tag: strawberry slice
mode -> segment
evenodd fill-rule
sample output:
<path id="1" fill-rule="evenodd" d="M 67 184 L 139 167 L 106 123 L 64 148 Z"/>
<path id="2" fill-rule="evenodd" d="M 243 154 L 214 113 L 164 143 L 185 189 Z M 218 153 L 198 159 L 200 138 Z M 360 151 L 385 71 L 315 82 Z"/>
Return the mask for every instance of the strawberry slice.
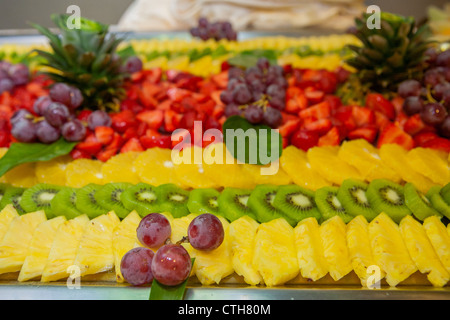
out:
<path id="1" fill-rule="evenodd" d="M 375 111 L 381 112 L 381 113 L 385 115 L 391 120 L 395 120 L 396 114 L 395 108 L 393 104 L 382 95 L 377 93 L 371 93 L 367 95 L 366 100 L 366 107 Z"/>
<path id="2" fill-rule="evenodd" d="M 134 113 L 130 110 L 124 110 L 120 112 L 119 113 L 111 114 L 110 115 L 112 122 L 112 128 L 116 131 L 120 133 L 121 133 L 125 132 L 127 128 L 136 126 L 137 122 Z"/>
<path id="3" fill-rule="evenodd" d="M 167 95 L 169 98 L 171 100 L 175 102 L 180 102 L 186 97 L 190 96 L 191 94 L 192 93 L 188 90 L 179 88 L 171 88 L 167 90 Z"/>
<path id="4" fill-rule="evenodd" d="M 348 133 L 347 136 L 350 140 L 363 139 L 367 140 L 369 143 L 373 143 L 377 137 L 378 131 L 377 127 L 375 126 L 368 125 L 368 126 L 358 128 Z"/>
<path id="5" fill-rule="evenodd" d="M 141 88 L 139 92 L 139 101 L 147 108 L 155 108 L 158 104 L 158 100 L 154 97 L 160 92 L 161 88 L 160 87 L 156 85 L 149 82 L 143 82 Z"/>
<path id="6" fill-rule="evenodd" d="M 328 102 L 324 101 L 322 102 L 314 105 L 310 107 L 299 112 L 299 117 L 302 119 L 309 118 L 322 119 L 327 118 L 330 116 L 331 112 L 330 104 Z"/>
<path id="7" fill-rule="evenodd" d="M 355 130 L 357 126 L 354 119 L 353 118 L 353 108 L 350 106 L 341 106 L 334 111 L 332 115 L 332 121 L 333 125 L 341 127 L 344 127 L 346 131 L 350 131 Z"/>
<path id="8" fill-rule="evenodd" d="M 385 127 L 383 131 L 381 131 L 378 141 L 377 146 L 379 148 L 385 144 L 397 144 L 403 147 L 408 150 L 412 149 L 414 146 L 414 141 L 412 137 L 400 128 L 394 124 L 390 124 Z"/>
<path id="9" fill-rule="evenodd" d="M 211 79 L 216 86 L 220 89 L 226 89 L 228 84 L 228 71 L 222 71 L 222 72 L 211 77 Z"/>
<path id="10" fill-rule="evenodd" d="M 318 145 L 319 147 L 326 146 L 336 146 L 340 145 L 340 141 L 341 141 L 340 137 L 340 133 L 337 127 L 334 127 L 330 130 L 324 135 L 319 138 Z"/>
<path id="11" fill-rule="evenodd" d="M 449 153 L 450 151 L 450 140 L 443 138 L 439 137 L 434 139 L 429 140 L 424 143 L 423 143 L 421 147 L 425 148 L 429 148 L 431 149 L 445 151 L 443 152 Z"/>
<path id="12" fill-rule="evenodd" d="M 171 149 L 172 145 L 171 137 L 167 135 L 161 135 L 147 136 L 147 135 L 139 138 L 139 140 L 143 148 L 146 149 L 155 147 Z"/>
<path id="13" fill-rule="evenodd" d="M 97 126 L 94 131 L 95 137 L 103 146 L 107 145 L 111 143 L 114 137 L 114 131 L 111 127 L 101 126 Z"/>
<path id="14" fill-rule="evenodd" d="M 135 117 L 141 122 L 143 122 L 147 124 L 148 128 L 158 130 L 161 126 L 163 124 L 164 118 L 164 112 L 161 110 L 155 109 L 157 110 L 154 110 L 144 111 L 140 113 Z"/>
<path id="15" fill-rule="evenodd" d="M 164 128 L 166 132 L 172 132 L 178 128 L 182 117 L 184 116 L 180 114 L 179 114 L 172 110 L 166 110 L 164 113 Z"/>
<path id="16" fill-rule="evenodd" d="M 361 127 L 365 125 L 370 125 L 375 123 L 375 115 L 374 111 L 365 107 L 356 106 L 352 106 L 352 117 L 357 127 Z"/>
<path id="17" fill-rule="evenodd" d="M 101 161 L 104 162 L 108 161 L 109 159 L 117 154 L 118 150 L 117 148 L 110 148 L 108 149 L 102 150 L 95 155 L 96 158 Z"/>
<path id="18" fill-rule="evenodd" d="M 303 129 L 307 130 L 308 131 L 316 132 L 317 134 L 322 135 L 326 133 L 331 129 L 333 125 L 330 119 L 324 119 L 314 120 L 314 118 L 308 118 L 304 120 L 303 125 Z"/>
<path id="19" fill-rule="evenodd" d="M 323 91 L 317 90 L 311 87 L 309 87 L 305 89 L 305 96 L 310 103 L 315 104 L 319 103 L 322 101 L 323 101 L 325 94 Z"/>
<path id="20" fill-rule="evenodd" d="M 76 149 L 86 154 L 91 156 L 96 154 L 101 150 L 103 146 L 101 142 L 97 141 L 84 141 L 77 144 Z"/>
<path id="21" fill-rule="evenodd" d="M 76 148 L 74 148 L 70 153 L 72 159 L 91 159 L 92 157 L 92 155 L 80 149 Z"/>
<path id="22" fill-rule="evenodd" d="M 151 68 L 153 69 L 145 70 L 146 71 L 147 71 L 145 75 L 145 81 L 151 83 L 155 84 L 160 82 L 162 77 L 163 72 L 161 68 Z"/>
<path id="23" fill-rule="evenodd" d="M 336 110 L 340 107 L 342 106 L 342 102 L 340 98 L 337 96 L 329 94 L 328 94 L 324 96 L 324 101 L 328 102 L 332 111 Z"/>
<path id="24" fill-rule="evenodd" d="M 404 131 L 409 134 L 413 136 L 419 133 L 426 128 L 426 124 L 422 121 L 420 114 L 415 114 L 408 118 L 405 122 L 403 126 Z"/>
<path id="25" fill-rule="evenodd" d="M 132 138 L 126 142 L 122 147 L 120 150 L 120 153 L 131 152 L 140 152 L 144 151 L 144 149 L 141 144 L 138 138 Z"/>
<path id="26" fill-rule="evenodd" d="M 432 140 L 439 137 L 436 133 L 429 131 L 425 132 L 423 132 L 419 133 L 414 136 L 415 145 L 421 147 L 425 143 L 428 141 Z"/>
<path id="27" fill-rule="evenodd" d="M 317 133 L 304 130 L 299 130 L 293 134 L 290 140 L 291 144 L 298 148 L 304 150 L 302 151 L 307 151 L 311 148 L 317 146 L 319 141 L 319 136 Z"/>
<path id="28" fill-rule="evenodd" d="M 391 122 L 388 117 L 383 114 L 383 113 L 376 111 L 374 111 L 375 117 L 375 124 L 380 130 L 381 131 L 387 126 L 390 124 L 391 124 Z"/>
<path id="29" fill-rule="evenodd" d="M 283 123 L 280 127 L 278 127 L 279 132 L 282 137 L 286 137 L 287 138 L 293 134 L 299 128 L 301 121 L 301 120 L 297 118 L 298 119 L 289 119 L 284 122 Z"/>

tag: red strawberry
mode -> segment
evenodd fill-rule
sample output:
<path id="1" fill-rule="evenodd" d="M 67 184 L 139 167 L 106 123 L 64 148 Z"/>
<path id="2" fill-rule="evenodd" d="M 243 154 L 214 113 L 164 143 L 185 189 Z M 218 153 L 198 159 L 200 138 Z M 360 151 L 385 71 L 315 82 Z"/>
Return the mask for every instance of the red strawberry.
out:
<path id="1" fill-rule="evenodd" d="M 122 147 L 120 151 L 121 153 L 130 152 L 140 152 L 144 151 L 144 149 L 141 144 L 138 138 L 132 138 L 126 142 Z"/>
<path id="2" fill-rule="evenodd" d="M 317 133 L 304 130 L 299 130 L 293 134 L 290 140 L 291 144 L 298 148 L 303 150 L 306 151 L 311 148 L 317 146 L 319 141 L 319 136 Z"/>
<path id="3" fill-rule="evenodd" d="M 310 87 L 309 87 L 305 89 L 305 96 L 310 103 L 315 104 L 319 103 L 324 100 L 323 99 L 325 95 L 325 93 L 324 92 L 319 90 L 315 90 Z"/>
<path id="4" fill-rule="evenodd" d="M 83 110 L 77 115 L 77 119 L 83 122 L 87 122 L 87 120 L 89 116 L 92 112 L 91 110 Z"/>
<path id="5" fill-rule="evenodd" d="M 353 108 L 350 106 L 341 106 L 334 111 L 332 115 L 332 122 L 334 126 L 344 127 L 347 131 L 351 131 L 357 128 L 354 118 L 353 120 Z"/>
<path id="6" fill-rule="evenodd" d="M 356 126 L 359 127 L 366 125 L 370 125 L 375 123 L 375 115 L 374 111 L 365 107 L 356 106 L 352 106 L 352 117 L 355 122 Z"/>
<path id="7" fill-rule="evenodd" d="M 84 153 L 89 155 L 93 155 L 97 153 L 101 150 L 103 146 L 101 142 L 97 141 L 84 141 L 77 144 L 76 149 Z"/>
<path id="8" fill-rule="evenodd" d="M 107 145 L 111 143 L 113 139 L 115 131 L 110 127 L 102 126 L 97 126 L 94 131 L 95 137 L 102 145 Z"/>
<path id="9" fill-rule="evenodd" d="M 167 99 L 158 104 L 157 109 L 160 110 L 167 110 L 171 109 L 172 103 L 173 102 L 169 99 Z"/>
<path id="10" fill-rule="evenodd" d="M 379 129 L 381 131 L 387 126 L 390 124 L 391 124 L 391 122 L 388 117 L 383 114 L 383 113 L 376 111 L 374 111 L 375 117 L 375 123 L 376 125 Z"/>
<path id="11" fill-rule="evenodd" d="M 336 110 L 341 106 L 342 106 L 342 102 L 340 98 L 339 97 L 334 95 L 329 94 L 324 97 L 324 101 L 328 102 L 330 106 L 331 111 Z"/>
<path id="12" fill-rule="evenodd" d="M 171 88 L 167 90 L 167 94 L 170 100 L 177 102 L 181 102 L 183 99 L 184 98 L 190 96 L 190 91 L 188 90 L 177 88 Z"/>
<path id="13" fill-rule="evenodd" d="M 329 117 L 331 113 L 331 109 L 329 103 L 325 101 L 320 103 L 319 103 L 312 106 L 299 112 L 299 117 L 303 119 L 308 118 L 322 119 L 327 118 Z"/>
<path id="14" fill-rule="evenodd" d="M 70 153 L 72 159 L 91 159 L 91 154 L 88 153 L 80 149 L 76 148 L 74 148 Z"/>
<path id="15" fill-rule="evenodd" d="M 377 93 L 371 93 L 367 95 L 366 100 L 366 107 L 375 111 L 381 112 L 381 113 L 385 115 L 391 120 L 395 120 L 396 114 L 394 105 L 382 95 Z"/>
<path id="16" fill-rule="evenodd" d="M 228 84 L 228 71 L 224 71 L 220 73 L 211 77 L 211 79 L 215 84 L 218 88 L 222 89 L 226 89 Z"/>
<path id="17" fill-rule="evenodd" d="M 163 72 L 161 68 L 151 68 L 153 69 L 146 70 L 145 79 L 145 81 L 151 83 L 155 84 L 160 82 L 162 77 L 162 74 Z"/>
<path id="18" fill-rule="evenodd" d="M 147 108 L 155 108 L 158 104 L 158 100 L 154 97 L 160 92 L 161 88 L 161 87 L 156 85 L 149 82 L 143 82 L 142 85 L 141 89 L 139 92 L 139 99 L 142 104 Z"/>
<path id="19" fill-rule="evenodd" d="M 166 110 L 164 113 L 164 128 L 166 132 L 172 132 L 178 128 L 181 120 L 182 115 L 176 113 L 175 111 L 171 110 Z"/>
<path id="20" fill-rule="evenodd" d="M 319 147 L 326 146 L 337 146 L 339 145 L 341 140 L 339 131 L 337 127 L 333 127 L 333 128 L 326 133 L 326 134 L 319 138 L 318 145 Z"/>
<path id="21" fill-rule="evenodd" d="M 299 128 L 301 120 L 297 118 L 298 119 L 289 119 L 284 122 L 283 123 L 279 128 L 278 126 L 279 133 L 280 133 L 282 137 L 288 137 L 295 132 Z"/>
<path id="22" fill-rule="evenodd" d="M 434 139 L 429 140 L 424 143 L 423 143 L 421 147 L 426 148 L 430 148 L 432 149 L 444 151 L 444 152 L 449 153 L 450 151 L 450 140 L 443 138 L 439 137 Z"/>
<path id="23" fill-rule="evenodd" d="M 122 133 L 126 131 L 129 127 L 133 127 L 137 125 L 137 122 L 135 116 L 133 112 L 129 110 L 125 110 L 120 112 L 119 113 L 111 114 L 110 115 L 112 122 L 112 128 L 116 131 Z"/>
<path id="24" fill-rule="evenodd" d="M 360 139 L 364 139 L 368 141 L 369 143 L 373 143 L 375 140 L 377 136 L 378 130 L 376 126 L 372 126 L 368 125 L 370 126 L 361 127 L 354 130 L 348 133 L 347 136 L 350 140 Z"/>
<path id="25" fill-rule="evenodd" d="M 419 147 L 420 147 L 425 143 L 430 140 L 432 140 L 439 137 L 436 133 L 427 131 L 428 132 L 422 132 L 414 136 L 415 145 Z"/>
<path id="26" fill-rule="evenodd" d="M 304 122 L 302 128 L 308 131 L 312 131 L 318 133 L 316 134 L 322 135 L 326 133 L 331 129 L 333 125 L 330 119 L 323 119 L 315 120 L 310 118 L 306 118 Z"/>
<path id="27" fill-rule="evenodd" d="M 334 93 L 336 90 L 337 83 L 337 79 L 336 74 L 325 70 L 320 70 L 321 76 L 319 80 L 319 88 L 323 91 L 328 94 Z"/>
<path id="28" fill-rule="evenodd" d="M 159 136 L 144 136 L 139 139 L 143 147 L 146 149 L 155 147 L 164 148 L 170 149 L 172 146 L 171 136 L 165 135 L 161 135 Z"/>
<path id="29" fill-rule="evenodd" d="M 101 161 L 104 162 L 108 161 L 109 159 L 117 154 L 118 150 L 119 149 L 113 148 L 108 149 L 102 150 L 95 155 L 96 158 Z"/>
<path id="30" fill-rule="evenodd" d="M 139 113 L 136 117 L 139 121 L 144 122 L 147 124 L 148 128 L 154 129 L 157 130 L 160 128 L 163 123 L 164 119 L 164 112 L 161 110 L 155 109 L 157 110 L 142 111 L 144 112 Z"/>
<path id="31" fill-rule="evenodd" d="M 417 134 L 426 128 L 426 124 L 422 121 L 420 114 L 415 114 L 408 118 L 404 124 L 403 128 L 405 132 L 413 136 Z"/>
<path id="32" fill-rule="evenodd" d="M 129 139 L 133 138 L 138 138 L 139 136 L 136 128 L 128 128 L 124 133 L 122 137 L 125 141 L 131 140 Z"/>
<path id="33" fill-rule="evenodd" d="M 414 146 L 414 141 L 410 135 L 394 124 L 390 124 L 385 127 L 382 132 L 381 130 L 377 145 L 378 149 L 384 144 L 397 144 L 403 147 L 408 150 L 412 149 Z"/>

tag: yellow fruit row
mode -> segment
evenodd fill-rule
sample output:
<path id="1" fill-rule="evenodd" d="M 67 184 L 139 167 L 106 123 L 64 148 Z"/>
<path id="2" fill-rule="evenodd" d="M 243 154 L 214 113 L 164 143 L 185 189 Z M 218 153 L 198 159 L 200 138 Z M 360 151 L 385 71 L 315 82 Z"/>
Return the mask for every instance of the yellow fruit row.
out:
<path id="1" fill-rule="evenodd" d="M 104 163 L 96 160 L 82 159 L 73 160 L 67 156 L 48 161 L 22 165 L 9 171 L 0 180 L 21 187 L 30 187 L 38 183 L 45 183 L 70 186 L 75 188 L 82 187 L 90 183 L 103 184 L 114 182 L 128 182 L 134 184 L 144 182 L 155 186 L 167 183 L 173 183 L 184 188 L 219 188 L 223 187 L 252 188 L 260 184 L 283 185 L 293 183 L 312 190 L 316 190 L 324 186 L 339 185 L 346 179 L 351 178 L 369 181 L 376 179 L 388 179 L 395 182 L 411 182 L 421 191 L 425 193 L 434 185 L 444 186 L 450 181 L 449 154 L 431 149 L 417 148 L 408 151 L 397 145 L 383 145 L 379 150 L 364 140 L 354 140 L 343 143 L 340 147 L 314 147 L 305 152 L 293 146 L 284 149 L 279 161 L 272 163 L 271 167 L 238 163 L 226 149 L 225 145 L 221 143 L 212 144 L 205 148 L 194 147 L 179 154 L 168 149 L 152 148 L 140 153 L 132 152 L 117 155 Z"/>
<path id="2" fill-rule="evenodd" d="M 372 287 L 386 284 L 393 287 L 408 283 L 408 279 L 415 279 L 422 273 L 434 287 L 444 287 L 450 279 L 450 225 L 447 229 L 436 216 L 427 218 L 422 224 L 407 215 L 398 226 L 383 212 L 369 224 L 363 216 L 358 216 L 346 225 L 340 217 L 336 216 L 319 225 L 315 218 L 304 219 L 294 228 L 281 218 L 260 224 L 246 215 L 231 223 L 219 216 L 225 231 L 224 242 L 216 249 L 208 252 L 196 250 L 188 243 L 182 244 L 195 260 L 191 275 L 196 277 L 203 285 L 219 284 L 228 281 L 224 279 L 235 273 L 239 276 L 238 280 L 249 285 L 265 285 L 270 287 L 286 284 L 304 284 L 316 281 L 329 284 L 356 276 L 363 286 Z M 46 282 L 62 280 L 72 276 L 83 276 L 115 271 L 115 280 L 120 283 L 125 281 L 120 271 L 120 260 L 130 250 L 141 245 L 136 236 L 136 229 L 142 218 L 134 211 L 120 222 L 114 211 L 91 220 L 85 215 L 69 220 L 61 216 L 47 220 L 43 210 L 19 216 L 11 204 L 0 211 L 0 274 L 19 272 L 18 281 L 40 280 Z M 196 217 L 195 213 L 175 220 L 170 214 L 164 213 L 171 225 L 172 231 L 170 240 L 175 243 L 187 235 L 188 224 Z"/>

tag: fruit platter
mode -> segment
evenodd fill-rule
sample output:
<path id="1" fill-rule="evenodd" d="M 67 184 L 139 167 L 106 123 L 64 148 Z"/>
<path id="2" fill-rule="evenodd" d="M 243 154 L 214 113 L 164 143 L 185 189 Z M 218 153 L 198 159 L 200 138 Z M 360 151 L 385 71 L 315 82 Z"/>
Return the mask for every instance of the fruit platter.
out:
<path id="1" fill-rule="evenodd" d="M 314 296 L 317 292 L 352 293 L 348 298 L 375 297 L 397 293 L 436 294 L 450 300 L 450 44 L 436 39 L 427 23 L 418 27 L 413 18 L 381 12 L 379 28 L 368 28 L 369 14 L 359 16 L 347 33 L 315 36 L 265 36 L 242 39 L 229 22 L 210 22 L 202 17 L 185 38 L 135 38 L 111 32 L 106 24 L 82 18 L 80 28 L 67 28 L 68 15 L 52 15 L 57 31 L 33 24 L 46 42 L 24 44 L 0 43 L 0 291 L 54 295 L 75 294 L 77 290 L 64 290 L 77 284 L 99 295 L 107 294 L 123 298 L 140 292 L 147 298 L 175 287 L 179 297 L 201 297 L 203 291 L 215 297 L 231 299 L 252 293 L 254 297 L 285 298 Z"/>

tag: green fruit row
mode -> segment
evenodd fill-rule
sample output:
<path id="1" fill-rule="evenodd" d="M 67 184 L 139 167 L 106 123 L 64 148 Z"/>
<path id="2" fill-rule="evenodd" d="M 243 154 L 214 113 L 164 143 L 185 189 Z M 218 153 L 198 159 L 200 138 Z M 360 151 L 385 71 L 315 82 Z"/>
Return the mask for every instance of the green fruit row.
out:
<path id="1" fill-rule="evenodd" d="M 259 185 L 252 190 L 231 188 L 226 188 L 220 191 L 215 189 L 195 189 L 190 191 L 182 189 L 173 184 L 166 184 L 155 187 L 145 183 L 133 185 L 128 183 L 111 183 L 104 185 L 90 184 L 78 189 L 46 184 L 39 184 L 27 189 L 15 187 L 5 184 L 0 184 L 0 209 L 11 203 L 20 214 L 43 209 L 49 218 L 62 215 L 70 219 L 82 214 L 87 214 L 91 219 L 114 210 L 119 217 L 124 218 L 134 209 L 142 216 L 156 212 L 169 212 L 176 218 L 193 213 L 210 213 L 223 216 L 231 222 L 247 214 L 261 223 L 283 217 L 293 226 L 305 218 L 312 217 L 324 221 L 336 215 L 340 216 L 346 224 L 357 215 L 363 215 L 369 222 L 383 211 L 398 223 L 407 215 L 414 215 L 417 219 L 422 221 L 426 218 L 433 215 L 450 218 L 450 183 L 443 187 L 432 187 L 426 195 L 418 191 L 412 183 L 402 185 L 383 179 L 374 180 L 369 183 L 353 179 L 344 180 L 340 187 L 324 187 L 316 191 L 309 190 L 296 185 Z"/>

